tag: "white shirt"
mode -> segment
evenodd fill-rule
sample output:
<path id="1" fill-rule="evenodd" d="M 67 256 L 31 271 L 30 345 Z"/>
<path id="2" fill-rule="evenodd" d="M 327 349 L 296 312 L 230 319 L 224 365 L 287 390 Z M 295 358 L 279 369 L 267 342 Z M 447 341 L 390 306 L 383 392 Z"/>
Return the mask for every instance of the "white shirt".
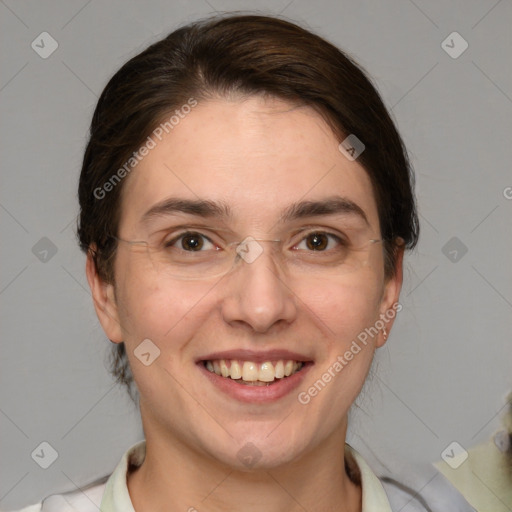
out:
<path id="1" fill-rule="evenodd" d="M 129 465 L 139 467 L 144 460 L 146 444 L 144 440 L 128 449 L 111 475 L 83 490 L 59 495 L 51 495 L 41 503 L 24 508 L 18 512 L 98 512 L 98 508 L 102 512 L 135 512 L 127 487 L 127 475 Z M 434 511 L 447 509 L 424 507 L 418 499 L 421 495 L 421 490 L 410 489 L 403 491 L 407 486 L 397 485 L 388 480 L 384 483 L 380 481 L 360 454 L 353 448 L 346 443 L 345 450 L 351 455 L 357 466 L 356 471 L 359 470 L 362 490 L 362 512 L 393 512 L 400 510 L 404 512 Z M 449 503 L 451 512 L 472 512 L 473 510 L 461 496 L 453 489 L 446 490 L 446 485 L 444 481 L 442 486 L 437 485 L 434 494 L 438 502 L 434 504 L 444 508 Z M 392 508 L 389 498 L 392 498 L 396 508 Z M 439 495 L 441 486 L 444 499 Z"/>

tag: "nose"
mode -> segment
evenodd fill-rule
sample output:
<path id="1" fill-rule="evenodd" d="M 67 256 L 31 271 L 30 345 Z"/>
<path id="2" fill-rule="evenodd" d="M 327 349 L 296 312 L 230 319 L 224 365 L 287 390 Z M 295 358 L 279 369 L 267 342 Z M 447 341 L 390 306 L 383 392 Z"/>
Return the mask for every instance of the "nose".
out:
<path id="1" fill-rule="evenodd" d="M 266 333 L 278 324 L 282 327 L 293 322 L 297 314 L 297 299 L 287 283 L 284 275 L 271 256 L 271 246 L 262 243 L 263 251 L 254 261 L 250 259 L 239 261 L 236 267 L 227 277 L 225 289 L 225 294 L 222 305 L 222 316 L 227 323 L 233 326 L 238 325 L 259 333 Z"/>

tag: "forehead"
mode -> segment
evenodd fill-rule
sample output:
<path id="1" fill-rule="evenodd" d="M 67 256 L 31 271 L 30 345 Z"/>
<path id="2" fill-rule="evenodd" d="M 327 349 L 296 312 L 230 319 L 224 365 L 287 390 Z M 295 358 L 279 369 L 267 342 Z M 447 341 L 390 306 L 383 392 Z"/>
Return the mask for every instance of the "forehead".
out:
<path id="1" fill-rule="evenodd" d="M 345 196 L 362 208 L 373 228 L 379 226 L 377 211 L 371 182 L 364 168 L 356 161 L 349 161 L 338 149 L 338 141 L 321 116 L 310 107 L 297 107 L 281 100 L 252 97 L 245 100 L 214 100 L 200 103 L 187 114 L 182 116 L 168 133 L 163 132 L 159 139 L 152 134 L 155 145 L 133 170 L 124 184 L 121 212 L 121 227 L 135 228 L 147 210 L 168 197 L 180 197 L 193 200 L 203 199 L 221 202 L 229 205 L 236 220 L 248 219 L 258 226 L 271 225 L 285 208 L 293 203 L 306 200 L 318 200 L 335 195 Z"/>

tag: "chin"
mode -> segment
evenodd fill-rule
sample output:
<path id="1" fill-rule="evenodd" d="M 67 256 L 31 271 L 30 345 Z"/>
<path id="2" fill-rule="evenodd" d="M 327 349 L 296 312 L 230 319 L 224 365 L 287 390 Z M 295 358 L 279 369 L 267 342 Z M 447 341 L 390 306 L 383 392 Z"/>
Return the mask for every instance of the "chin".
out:
<path id="1" fill-rule="evenodd" d="M 210 447 L 210 456 L 229 467 L 239 471 L 270 470 L 285 465 L 302 456 L 306 447 L 309 443 L 285 432 L 266 434 L 270 430 L 265 429 L 264 434 L 250 436 L 241 432 L 237 435 L 224 446 L 215 445 Z"/>

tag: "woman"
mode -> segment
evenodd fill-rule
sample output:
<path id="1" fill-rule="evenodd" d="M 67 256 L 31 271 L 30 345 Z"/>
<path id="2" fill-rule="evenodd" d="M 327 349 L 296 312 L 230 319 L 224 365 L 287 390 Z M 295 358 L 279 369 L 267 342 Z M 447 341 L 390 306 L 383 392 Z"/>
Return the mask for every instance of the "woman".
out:
<path id="1" fill-rule="evenodd" d="M 114 472 L 84 491 L 50 498 L 28 510 L 101 510 L 105 512 L 173 510 L 359 511 L 434 510 L 435 505 L 393 475 L 379 481 L 362 456 L 345 443 L 349 410 L 364 384 L 375 350 L 385 344 L 398 311 L 404 250 L 413 248 L 419 238 L 412 175 L 403 143 L 376 90 L 357 65 L 328 42 L 289 22 L 262 16 L 232 16 L 207 20 L 179 29 L 127 62 L 105 87 L 94 114 L 79 185 L 80 213 L 78 232 L 81 246 L 87 255 L 86 271 L 98 318 L 114 347 L 113 374 L 138 395 L 146 440 L 129 449 Z M 441 510 L 472 510 L 460 496 L 441 481 L 429 489 Z"/>

